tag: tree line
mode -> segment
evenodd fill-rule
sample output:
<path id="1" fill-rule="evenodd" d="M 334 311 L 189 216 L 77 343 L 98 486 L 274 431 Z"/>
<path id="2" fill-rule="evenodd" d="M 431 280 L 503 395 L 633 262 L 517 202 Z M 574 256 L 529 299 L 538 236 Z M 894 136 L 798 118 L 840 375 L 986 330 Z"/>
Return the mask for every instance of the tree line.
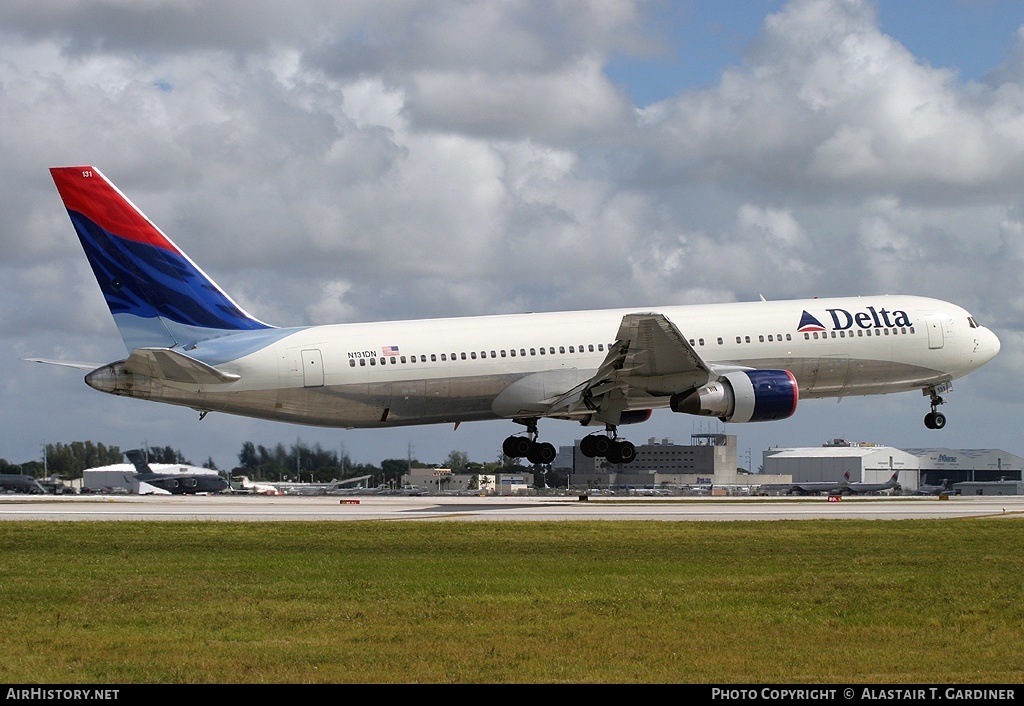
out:
<path id="1" fill-rule="evenodd" d="M 279 443 L 272 448 L 246 441 L 238 455 L 239 466 L 232 470 L 233 474 L 244 474 L 257 481 L 272 481 L 296 480 L 306 482 L 327 482 L 370 475 L 370 485 L 399 485 L 402 476 L 409 472 L 410 467 L 425 468 L 438 467 L 447 468 L 460 473 L 484 473 L 519 472 L 527 470 L 513 459 L 500 455 L 495 462 L 481 463 L 470 461 L 465 451 L 452 451 L 441 464 L 427 463 L 414 459 L 384 459 L 377 465 L 366 463 L 353 463 L 348 455 L 339 455 L 335 450 L 327 450 L 317 443 L 311 447 L 300 442 L 289 446 Z"/>
<path id="2" fill-rule="evenodd" d="M 126 462 L 123 451 L 117 446 L 110 446 L 90 441 L 76 441 L 67 444 L 59 443 L 50 443 L 43 445 L 42 460 L 34 460 L 21 464 L 12 463 L 0 457 L 0 472 L 14 474 L 26 474 L 41 478 L 57 475 L 66 479 L 80 478 L 84 469 L 123 463 Z M 156 463 L 194 465 L 183 456 L 180 451 L 168 446 L 161 447 L 153 446 L 144 448 L 149 462 Z M 216 469 L 212 459 L 204 467 Z"/>
<path id="3" fill-rule="evenodd" d="M 379 465 L 352 462 L 349 456 L 324 448 L 319 444 L 309 446 L 300 441 L 288 446 L 282 443 L 269 447 L 246 441 L 238 454 L 238 466 L 229 470 L 230 475 L 245 475 L 255 481 L 327 482 L 363 476 L 371 476 L 371 485 L 390 484 L 397 486 L 411 467 L 436 467 L 449 468 L 455 472 L 492 474 L 506 472 L 521 472 L 527 469 L 500 453 L 495 461 L 484 463 L 471 461 L 465 451 L 452 451 L 441 464 L 424 463 L 414 459 L 384 459 Z M 122 448 L 89 441 L 77 441 L 69 443 L 48 443 L 43 446 L 43 459 L 15 465 L 0 457 L 0 473 L 27 474 L 41 479 L 55 475 L 65 480 L 80 478 L 86 469 L 126 462 Z M 151 446 L 144 449 L 150 463 L 195 465 L 178 450 L 168 446 Z M 210 457 L 202 466 L 214 470 L 220 470 Z"/>

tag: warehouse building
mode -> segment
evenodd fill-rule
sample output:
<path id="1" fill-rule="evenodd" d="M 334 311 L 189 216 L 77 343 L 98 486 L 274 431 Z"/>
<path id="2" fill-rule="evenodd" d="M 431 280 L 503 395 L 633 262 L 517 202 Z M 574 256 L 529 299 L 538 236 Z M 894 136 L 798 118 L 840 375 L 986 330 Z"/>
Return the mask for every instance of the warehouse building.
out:
<path id="1" fill-rule="evenodd" d="M 828 482 L 843 482 L 884 483 L 895 472 L 899 471 L 898 480 L 903 488 L 916 488 L 918 484 L 916 480 L 919 468 L 918 458 L 912 454 L 892 447 L 855 445 L 795 448 L 774 448 L 763 451 L 762 469 L 764 474 L 790 477 L 793 483 Z"/>
<path id="2" fill-rule="evenodd" d="M 1008 452 L 995 449 L 912 448 L 905 450 L 918 458 L 921 473 L 922 483 L 939 484 L 945 479 L 951 483 L 976 482 L 1021 481 L 1024 468 L 1024 459 Z"/>
<path id="3" fill-rule="evenodd" d="M 1021 481 L 1024 459 L 1004 451 L 993 449 L 981 449 L 915 448 L 905 449 L 867 444 L 845 444 L 836 440 L 822 447 L 792 448 L 772 448 L 763 452 L 763 472 L 772 475 L 789 475 L 794 483 L 848 480 L 852 482 L 881 483 L 888 479 L 894 472 L 898 472 L 898 480 L 904 491 L 913 491 L 924 485 L 939 485 L 946 481 L 951 484 L 976 482 Z M 973 486 L 969 494 L 974 494 Z"/>

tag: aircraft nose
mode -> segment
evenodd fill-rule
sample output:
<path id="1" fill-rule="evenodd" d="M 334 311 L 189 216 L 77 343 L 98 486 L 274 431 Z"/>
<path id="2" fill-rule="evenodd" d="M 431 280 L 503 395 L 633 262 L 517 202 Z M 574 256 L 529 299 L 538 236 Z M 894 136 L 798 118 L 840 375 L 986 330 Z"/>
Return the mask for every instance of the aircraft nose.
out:
<path id="1" fill-rule="evenodd" d="M 984 333 L 979 339 L 978 353 L 982 363 L 987 362 L 996 356 L 1000 350 L 1001 344 L 999 339 L 994 332 L 989 329 L 985 328 Z"/>

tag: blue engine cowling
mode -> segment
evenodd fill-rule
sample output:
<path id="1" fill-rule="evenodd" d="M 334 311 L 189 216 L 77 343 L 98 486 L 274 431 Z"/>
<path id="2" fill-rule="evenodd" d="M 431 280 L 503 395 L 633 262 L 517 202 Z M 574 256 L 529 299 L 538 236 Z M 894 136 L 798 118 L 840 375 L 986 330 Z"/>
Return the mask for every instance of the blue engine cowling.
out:
<path id="1" fill-rule="evenodd" d="M 718 417 L 725 422 L 745 422 L 770 421 L 788 418 L 795 412 L 799 397 L 799 389 L 795 378 L 791 372 L 784 370 L 754 370 L 728 373 L 700 388 L 671 396 L 670 407 L 675 412 Z"/>

